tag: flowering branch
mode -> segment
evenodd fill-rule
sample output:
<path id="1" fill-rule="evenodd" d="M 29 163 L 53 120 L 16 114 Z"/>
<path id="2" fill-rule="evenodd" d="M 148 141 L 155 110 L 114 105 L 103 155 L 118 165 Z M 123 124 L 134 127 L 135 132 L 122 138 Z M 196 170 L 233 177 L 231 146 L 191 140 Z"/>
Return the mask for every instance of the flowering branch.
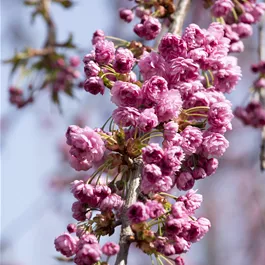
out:
<path id="1" fill-rule="evenodd" d="M 192 0 L 179 0 L 178 3 L 178 5 L 175 12 L 172 16 L 173 21 L 172 22 L 169 28 L 169 32 L 173 34 L 179 34 L 181 33 L 185 17 L 188 11 L 191 1 Z"/>
<path id="2" fill-rule="evenodd" d="M 134 234 L 131 228 L 130 223 L 130 222 L 127 215 L 127 211 L 130 206 L 137 201 L 137 199 L 139 192 L 141 176 L 142 167 L 142 163 L 141 159 L 134 161 L 134 168 L 131 172 L 131 180 L 129 184 L 129 187 L 123 211 L 121 218 L 122 224 L 120 236 L 120 240 L 119 244 L 120 246 L 120 250 L 117 256 L 116 262 L 115 265 L 123 265 L 127 264 L 127 260 L 130 244 L 131 243 L 130 238 L 134 236 Z"/>

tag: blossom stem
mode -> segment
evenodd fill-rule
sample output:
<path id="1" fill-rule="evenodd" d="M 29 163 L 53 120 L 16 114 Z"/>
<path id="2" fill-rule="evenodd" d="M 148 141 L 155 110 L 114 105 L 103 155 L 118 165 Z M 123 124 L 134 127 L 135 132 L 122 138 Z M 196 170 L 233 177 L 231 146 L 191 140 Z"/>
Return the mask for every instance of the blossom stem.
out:
<path id="1" fill-rule="evenodd" d="M 198 106 L 196 107 L 195 107 L 185 110 L 186 114 L 191 113 L 197 111 L 209 111 L 210 108 L 206 106 Z"/>
<path id="2" fill-rule="evenodd" d="M 163 195 L 169 197 L 170 197 L 177 200 L 179 198 L 175 196 L 164 192 L 161 192 L 158 194 Z"/>
<path id="3" fill-rule="evenodd" d="M 121 229 L 119 245 L 120 246 L 120 250 L 117 256 L 116 260 L 115 265 L 125 265 L 127 264 L 127 260 L 130 244 L 131 244 L 130 239 L 131 236 L 135 236 L 130 226 L 130 222 L 127 215 L 127 211 L 130 206 L 134 203 L 135 203 L 139 194 L 140 190 L 140 186 L 142 167 L 142 160 L 143 159 L 139 158 L 134 160 L 133 166 L 134 166 L 132 170 L 131 171 L 130 179 L 129 188 L 127 192 L 125 202 L 121 216 L 122 225 Z"/>

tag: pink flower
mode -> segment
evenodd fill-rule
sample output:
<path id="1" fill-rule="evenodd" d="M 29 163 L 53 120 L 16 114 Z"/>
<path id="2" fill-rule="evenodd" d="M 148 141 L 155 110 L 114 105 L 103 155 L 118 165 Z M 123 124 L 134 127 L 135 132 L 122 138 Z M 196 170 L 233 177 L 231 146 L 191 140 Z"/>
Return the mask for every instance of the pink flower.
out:
<path id="1" fill-rule="evenodd" d="M 180 81 L 187 82 L 194 81 L 198 78 L 199 74 L 199 65 L 195 63 L 194 62 L 192 59 L 186 59 L 182 57 L 178 57 L 178 58 L 171 60 L 170 65 L 168 70 L 170 75 L 171 82 L 175 82 Z"/>
<path id="2" fill-rule="evenodd" d="M 98 94 L 99 93 L 103 95 L 104 93 L 104 85 L 103 81 L 100 77 L 96 76 L 92 76 L 94 77 L 90 77 L 87 79 L 86 80 L 84 84 L 84 89 L 88 92 L 89 92 L 94 95 Z"/>
<path id="3" fill-rule="evenodd" d="M 172 214 L 175 218 L 179 218 L 186 217 L 187 215 L 187 209 L 185 207 L 184 203 L 181 201 L 177 201 L 177 202 L 173 204 L 171 209 L 172 213 Z"/>
<path id="4" fill-rule="evenodd" d="M 67 257 L 70 257 L 76 253 L 77 247 L 76 249 L 77 240 L 69 234 L 68 233 L 64 233 L 56 238 L 54 242 L 56 250 L 60 252 Z"/>
<path id="5" fill-rule="evenodd" d="M 185 207 L 189 214 L 194 214 L 195 210 L 196 210 L 200 207 L 203 200 L 203 199 L 202 195 L 195 193 L 197 192 L 193 190 L 189 190 L 185 195 L 186 196 L 180 196 L 178 199 L 178 201 L 180 201 L 184 203 L 185 205 Z"/>
<path id="6" fill-rule="evenodd" d="M 168 141 L 171 141 L 177 138 L 178 130 L 179 128 L 178 123 L 177 123 L 173 121 L 169 121 L 171 122 L 164 123 L 164 139 Z"/>
<path id="7" fill-rule="evenodd" d="M 162 148 L 160 147 L 158 143 L 151 143 L 146 146 L 147 147 L 142 148 L 143 160 L 145 163 L 150 164 L 159 164 L 163 158 L 164 156 L 164 152 Z"/>
<path id="8" fill-rule="evenodd" d="M 86 171 L 88 170 L 93 166 L 91 162 L 90 162 L 86 159 L 85 159 L 81 161 L 78 160 L 75 156 L 71 155 L 70 154 L 69 161 L 72 168 L 73 168 L 77 171 Z"/>
<path id="9" fill-rule="evenodd" d="M 148 108 L 141 112 L 141 113 L 139 117 L 137 125 L 141 131 L 146 132 L 150 131 L 158 125 L 158 119 L 156 115 L 155 114 L 155 110 L 152 108 Z"/>
<path id="10" fill-rule="evenodd" d="M 157 218 L 164 214 L 165 213 L 165 209 L 164 209 L 163 205 L 155 200 L 148 200 L 145 204 L 145 205 L 148 209 L 148 211 L 150 218 Z"/>
<path id="11" fill-rule="evenodd" d="M 140 71 L 140 72 L 145 80 L 147 80 L 154 76 L 160 76 L 165 77 L 166 69 L 165 71 L 166 65 L 166 63 L 164 58 L 159 54 L 155 52 L 147 53 L 148 52 L 144 53 L 140 60 L 138 64 Z"/>
<path id="12" fill-rule="evenodd" d="M 131 9 L 128 9 L 123 8 L 119 9 L 119 14 L 121 19 L 128 23 L 132 21 L 134 17 L 134 14 Z"/>
<path id="13" fill-rule="evenodd" d="M 86 159 L 89 163 L 100 161 L 104 155 L 105 149 L 104 143 L 99 134 L 98 134 L 88 127 L 82 128 L 77 127 L 79 126 L 69 126 L 66 135 L 67 140 L 67 144 L 72 146 L 69 152 L 79 160 L 82 161 Z"/>
<path id="14" fill-rule="evenodd" d="M 77 201 L 72 204 L 72 212 L 73 212 L 72 214 L 73 218 L 77 220 L 78 221 L 84 221 L 88 218 L 86 218 L 86 214 L 88 210 L 86 205 L 85 204 L 80 202 L 81 201 Z"/>
<path id="15" fill-rule="evenodd" d="M 210 158 L 210 160 L 209 158 L 205 164 L 204 168 L 207 175 L 208 176 L 209 176 L 215 173 L 218 167 L 219 161 L 218 163 L 218 159 L 214 158 Z"/>
<path id="16" fill-rule="evenodd" d="M 210 155 L 218 157 L 222 156 L 228 147 L 229 145 L 229 143 L 223 135 L 218 133 L 210 132 L 205 132 L 203 136 L 202 149 L 202 153 L 206 156 Z"/>
<path id="17" fill-rule="evenodd" d="M 119 126 L 127 127 L 130 126 L 136 126 L 140 115 L 139 111 L 136 108 L 132 107 L 118 107 L 117 109 L 113 111 L 113 116 L 112 114 L 115 123 Z"/>
<path id="18" fill-rule="evenodd" d="M 104 254 L 108 256 L 112 256 L 115 255 L 119 252 L 120 248 L 119 245 L 115 244 L 117 243 L 110 242 L 108 242 L 104 244 L 102 248 L 103 255 Z"/>
<path id="19" fill-rule="evenodd" d="M 182 38 L 187 44 L 188 49 L 192 49 L 201 47 L 203 45 L 206 33 L 206 32 L 201 29 L 198 25 L 194 24 L 191 24 L 187 27 L 186 27 L 185 31 L 182 37 Z"/>
<path id="20" fill-rule="evenodd" d="M 111 90 L 112 98 L 111 96 L 111 101 L 117 105 L 117 106 L 126 107 L 136 107 L 140 105 L 142 100 L 142 92 L 140 87 L 134 84 L 127 82 L 120 81 L 116 81 L 113 86 Z"/>
<path id="21" fill-rule="evenodd" d="M 146 221 L 148 218 L 149 220 L 148 208 L 141 202 L 137 202 L 135 203 L 129 207 L 127 214 L 128 214 L 128 217 L 131 223 L 138 223 Z"/>
<path id="22" fill-rule="evenodd" d="M 191 173 L 189 172 L 182 172 L 182 174 L 181 172 L 177 178 L 176 183 L 178 189 L 181 190 L 187 190 L 191 189 L 194 185 L 195 181 Z"/>
<path id="23" fill-rule="evenodd" d="M 154 76 L 149 79 L 150 80 L 145 81 L 142 87 L 143 95 L 144 100 L 145 98 L 146 104 L 146 105 L 150 105 L 150 104 L 158 102 L 162 96 L 167 90 L 168 92 L 168 84 L 166 80 L 162 77 L 156 76 Z"/>
<path id="24" fill-rule="evenodd" d="M 76 247 L 78 248 L 74 261 L 77 265 L 92 265 L 96 263 L 96 262 L 100 260 L 100 257 L 102 253 L 100 247 L 100 246 L 97 241 L 96 238 L 91 242 L 91 240 L 87 238 L 82 238 L 79 242 L 78 246 Z M 89 235 L 84 235 L 87 236 L 91 236 Z M 94 242 L 96 243 L 91 243 Z"/>
<path id="25" fill-rule="evenodd" d="M 216 17 L 223 17 L 227 15 L 234 7 L 234 3 L 230 0 L 216 0 L 213 5 L 211 10 L 213 15 Z"/>
<path id="26" fill-rule="evenodd" d="M 208 123 L 214 127 L 224 127 L 226 132 L 227 128 L 228 130 L 232 129 L 231 121 L 233 117 L 232 111 L 230 105 L 224 102 L 219 102 L 212 104 L 208 113 Z"/>
<path id="27" fill-rule="evenodd" d="M 176 35 L 170 34 L 172 33 L 166 33 L 168 34 L 164 35 L 160 42 L 158 49 L 161 55 L 167 60 L 176 59 L 174 58 L 182 57 L 186 57 L 187 53 L 187 45 L 185 41 L 181 39 L 181 37 Z"/>
<path id="28" fill-rule="evenodd" d="M 116 72 L 124 74 L 130 72 L 134 64 L 135 60 L 133 55 L 131 51 L 127 49 L 122 48 L 118 48 L 120 49 L 116 50 L 115 58 L 114 60 L 113 67 L 116 71 Z"/>
<path id="29" fill-rule="evenodd" d="M 245 38 L 251 36 L 253 33 L 253 29 L 251 25 L 245 23 L 239 22 L 241 23 L 233 24 L 231 25 L 232 29 L 232 30 L 236 32 L 240 38 Z"/>
<path id="30" fill-rule="evenodd" d="M 178 254 L 186 253 L 190 248 L 191 247 L 191 243 L 187 242 L 184 238 L 176 236 L 174 239 L 174 243 L 175 253 Z"/>
<path id="31" fill-rule="evenodd" d="M 200 147 L 203 138 L 202 133 L 200 129 L 189 125 L 181 132 L 181 137 L 182 135 L 183 139 L 181 146 L 186 154 L 191 155 L 192 153 L 196 153 L 197 150 L 199 146 Z"/>
<path id="32" fill-rule="evenodd" d="M 117 210 L 119 211 L 122 207 L 123 205 L 123 201 L 122 199 L 119 195 L 115 194 L 112 194 L 108 196 L 101 202 L 100 206 L 100 210 L 102 211 L 106 211 Z"/>
<path id="33" fill-rule="evenodd" d="M 102 41 L 105 39 L 105 35 L 103 31 L 99 29 L 100 30 L 96 30 L 93 34 L 92 43 L 94 46 L 97 42 Z"/>
<path id="34" fill-rule="evenodd" d="M 84 71 L 87 77 L 88 78 L 93 76 L 97 76 L 99 74 L 100 70 L 100 69 L 99 65 L 92 60 L 90 60 L 90 61 L 86 63 L 84 67 Z"/>
<path id="35" fill-rule="evenodd" d="M 115 52 L 115 50 L 114 43 L 106 40 L 102 40 L 102 41 L 97 42 L 95 46 L 95 59 L 97 63 L 102 64 L 108 64 L 112 62 L 114 58 Z"/>
<path id="36" fill-rule="evenodd" d="M 180 94 L 177 90 L 170 90 L 162 95 L 159 102 L 155 109 L 156 109 L 156 112 L 159 122 L 166 122 L 172 119 L 177 118 L 181 111 L 182 107 L 182 100 Z"/>
<path id="37" fill-rule="evenodd" d="M 181 168 L 182 161 L 184 160 L 185 156 L 185 155 L 182 148 L 179 146 L 174 146 L 167 148 L 165 151 L 164 161 L 166 165 L 170 168 L 172 168 L 172 170 L 177 171 Z"/>
<path id="38" fill-rule="evenodd" d="M 143 30 L 144 34 L 143 38 L 145 38 L 147 40 L 151 40 L 156 38 L 160 32 L 161 30 L 161 24 L 158 19 L 155 18 L 150 16 L 144 21 L 143 26 Z"/>
<path id="39" fill-rule="evenodd" d="M 155 184 L 158 180 L 162 178 L 162 173 L 160 167 L 155 164 L 145 164 L 143 170 L 143 178 L 147 180 L 148 180 L 148 182 Z"/>

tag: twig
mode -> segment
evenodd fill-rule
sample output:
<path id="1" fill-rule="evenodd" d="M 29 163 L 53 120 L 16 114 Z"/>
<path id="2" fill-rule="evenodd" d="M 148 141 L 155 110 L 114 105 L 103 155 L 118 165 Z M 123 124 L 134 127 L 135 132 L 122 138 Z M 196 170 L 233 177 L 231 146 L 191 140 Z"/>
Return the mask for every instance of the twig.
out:
<path id="1" fill-rule="evenodd" d="M 192 0 L 180 0 L 178 3 L 175 13 L 172 16 L 172 22 L 169 28 L 169 32 L 173 34 L 181 34 L 182 29 L 184 21 L 185 18 L 189 8 L 191 1 Z"/>
<path id="2" fill-rule="evenodd" d="M 134 234 L 132 230 L 131 229 L 129 220 L 127 216 L 127 211 L 130 206 L 134 203 L 136 202 L 139 192 L 141 177 L 142 165 L 142 161 L 143 160 L 139 159 L 135 161 L 134 162 L 134 168 L 131 172 L 129 187 L 126 197 L 125 203 L 121 217 L 122 224 L 121 228 L 120 239 L 119 246 L 120 244 L 120 250 L 117 256 L 116 260 L 115 265 L 125 265 L 127 264 L 127 260 L 130 244 L 131 244 L 130 237 L 134 236 Z"/>
<path id="3" fill-rule="evenodd" d="M 265 56 L 265 46 L 264 48 L 265 42 L 264 40 L 265 36 L 264 32 L 265 28 L 264 25 L 265 21 L 265 17 L 264 17 L 261 22 L 258 29 L 258 39 L 259 37 L 258 49 L 259 61 L 260 61 L 264 60 Z M 262 171 L 265 170 L 265 126 L 262 127 L 261 137 L 261 141 L 260 160 L 260 168 Z M 260 101 L 264 108 L 265 96 L 265 89 L 261 89 L 259 93 L 260 97 Z"/>

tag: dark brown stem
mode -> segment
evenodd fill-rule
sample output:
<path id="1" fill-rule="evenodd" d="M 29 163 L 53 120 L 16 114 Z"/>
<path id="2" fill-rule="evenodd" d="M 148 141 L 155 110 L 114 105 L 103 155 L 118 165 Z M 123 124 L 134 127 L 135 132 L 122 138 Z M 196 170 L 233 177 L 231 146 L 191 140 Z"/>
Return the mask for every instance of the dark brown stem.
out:
<path id="1" fill-rule="evenodd" d="M 139 194 L 140 190 L 141 175 L 142 167 L 142 161 L 143 160 L 139 159 L 135 161 L 134 162 L 134 167 L 131 171 L 130 179 L 129 184 L 129 188 L 127 192 L 126 197 L 125 203 L 121 217 L 122 226 L 121 227 L 120 238 L 119 247 L 120 245 L 120 250 L 117 256 L 116 260 L 115 265 L 126 265 L 128 256 L 129 248 L 131 243 L 131 239 L 134 235 L 134 234 L 130 226 L 130 224 L 129 220 L 127 216 L 127 211 L 130 206 L 137 201 L 137 198 Z"/>
<path id="2" fill-rule="evenodd" d="M 176 9 L 175 13 L 172 16 L 172 22 L 169 28 L 169 32 L 173 34 L 181 34 L 184 21 L 190 5 L 191 1 L 192 0 L 179 0 Z"/>
<path id="3" fill-rule="evenodd" d="M 265 21 L 265 17 L 264 17 L 261 22 L 259 26 L 258 33 L 259 37 L 258 50 L 259 59 L 260 61 L 264 60 L 265 56 L 265 49 L 264 44 L 265 46 L 265 39 L 264 41 L 265 35 L 264 31 L 265 29 L 264 25 Z M 260 160 L 260 167 L 262 171 L 265 170 L 265 126 L 262 127 L 261 137 L 261 141 Z M 265 89 L 261 89 L 259 93 L 260 97 L 260 101 L 264 108 L 265 108 L 264 101 L 265 103 Z"/>

